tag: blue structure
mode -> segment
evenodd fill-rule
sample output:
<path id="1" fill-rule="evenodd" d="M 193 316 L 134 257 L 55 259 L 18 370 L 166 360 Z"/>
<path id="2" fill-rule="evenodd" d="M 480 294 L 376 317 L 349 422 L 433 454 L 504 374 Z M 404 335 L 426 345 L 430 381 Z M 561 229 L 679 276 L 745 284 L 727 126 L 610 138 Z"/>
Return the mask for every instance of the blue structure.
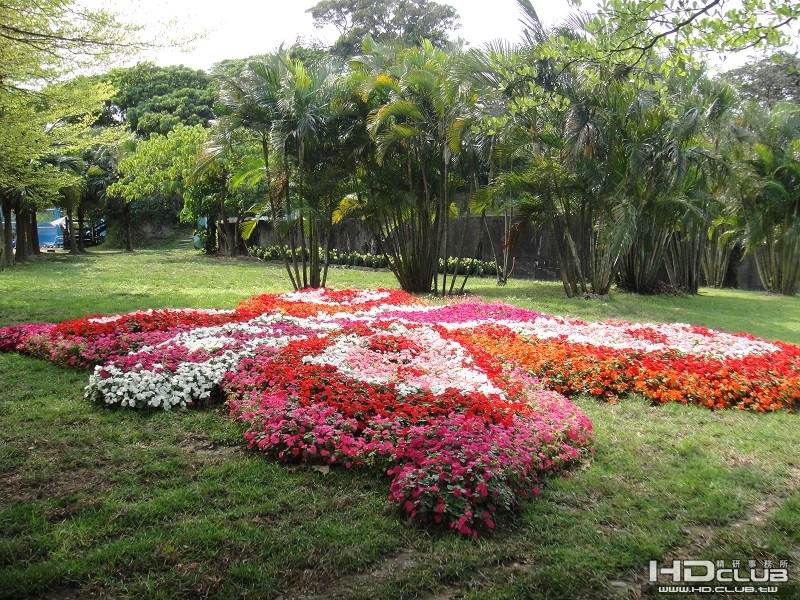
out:
<path id="1" fill-rule="evenodd" d="M 37 210 L 37 227 L 40 251 L 53 252 L 57 249 L 65 248 L 65 238 L 67 234 L 67 221 L 62 209 L 58 208 L 50 208 Z M 104 219 L 84 225 L 83 237 L 84 245 L 89 246 L 99 245 L 105 240 L 107 225 Z M 12 219 L 12 247 L 16 248 L 16 223 Z M 0 228 L 5 225 L 0 213 Z"/>
<path id="2" fill-rule="evenodd" d="M 47 251 L 54 251 L 58 248 L 64 248 L 64 229 L 65 217 L 63 217 L 61 209 L 57 208 L 43 210 L 37 212 L 40 216 L 44 214 L 53 218 L 48 221 L 38 221 L 37 226 L 40 249 Z"/>

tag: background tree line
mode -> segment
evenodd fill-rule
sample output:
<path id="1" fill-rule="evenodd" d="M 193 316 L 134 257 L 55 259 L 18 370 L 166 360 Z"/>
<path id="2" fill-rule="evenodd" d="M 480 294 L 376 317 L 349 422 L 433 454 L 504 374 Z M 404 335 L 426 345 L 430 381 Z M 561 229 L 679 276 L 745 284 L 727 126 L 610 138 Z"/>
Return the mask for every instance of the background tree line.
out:
<path id="1" fill-rule="evenodd" d="M 566 294 L 606 294 L 614 283 L 634 292 L 653 293 L 665 285 L 695 293 L 701 283 L 720 287 L 736 247 L 753 256 L 764 289 L 793 295 L 800 279 L 800 165 L 797 58 L 785 52 L 719 76 L 693 55 L 698 48 L 737 49 L 784 43 L 798 11 L 791 1 L 761 12 L 758 20 L 720 0 L 702 3 L 609 1 L 594 14 L 577 13 L 565 24 L 546 31 L 529 0 L 518 0 L 525 29 L 520 43 L 500 41 L 474 49 L 446 37 L 458 22 L 453 7 L 423 1 L 377 3 L 371 0 L 324 0 L 308 11 L 318 25 L 335 24 L 342 35 L 330 49 L 296 46 L 249 59 L 222 61 L 210 73 L 149 64 L 48 84 L 47 60 L 31 57 L 38 69 L 10 71 L 1 78 L 3 147 L 16 142 L 13 153 L 0 157 L 0 189 L 5 226 L 1 264 L 8 266 L 35 253 L 35 209 L 58 204 L 79 222 L 92 213 L 117 218 L 124 246 L 131 251 L 132 209 L 142 218 L 207 219 L 206 251 L 234 255 L 259 220 L 269 222 L 284 249 L 281 257 L 295 288 L 325 286 L 333 223 L 348 216 L 358 216 L 377 241 L 401 287 L 411 292 L 455 293 L 464 285 L 436 268 L 452 254 L 462 261 L 475 255 L 475 241 L 451 227 L 451 220 L 504 215 L 509 226 L 497 246 L 507 252 L 531 223 L 549 230 Z M 84 36 L 104 40 L 103 15 Z M 35 95 L 16 89 L 33 78 L 44 82 Z M 508 272 L 508 262 L 498 255 L 501 282 Z M 16 223 L 16 249 L 11 252 L 12 223 Z M 80 252 L 80 239 L 72 239 L 71 251 Z"/>

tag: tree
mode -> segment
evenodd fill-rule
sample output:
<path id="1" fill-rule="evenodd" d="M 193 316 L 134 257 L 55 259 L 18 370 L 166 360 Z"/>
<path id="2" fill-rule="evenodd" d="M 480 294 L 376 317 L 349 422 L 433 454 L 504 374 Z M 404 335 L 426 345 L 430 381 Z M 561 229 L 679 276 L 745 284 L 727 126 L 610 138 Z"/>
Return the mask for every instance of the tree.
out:
<path id="1" fill-rule="evenodd" d="M 726 82 L 709 79 L 703 69 L 697 69 L 683 77 L 672 76 L 670 83 L 674 107 L 670 135 L 673 140 L 672 192 L 680 199 L 677 218 L 668 245 L 665 264 L 671 287 L 691 293 L 698 293 L 702 274 L 707 285 L 723 287 L 733 246 L 729 223 L 725 217 L 726 199 L 730 189 L 731 160 L 729 144 L 732 120 L 738 107 L 734 91 Z"/>
<path id="2" fill-rule="evenodd" d="M 119 165 L 123 158 L 133 153 L 136 148 L 136 140 L 130 134 L 115 141 L 103 140 L 87 149 L 84 154 L 84 160 L 88 166 L 86 173 L 87 187 L 86 199 L 88 204 L 95 207 L 101 206 L 108 208 L 116 201 L 121 202 L 123 217 L 123 244 L 125 252 L 133 252 L 131 229 L 131 215 L 129 203 L 108 193 L 108 189 L 119 180 Z"/>
<path id="3" fill-rule="evenodd" d="M 134 67 L 114 69 L 101 78 L 113 85 L 117 92 L 109 101 L 99 125 L 112 125 L 123 122 L 135 133 L 145 138 L 153 134 L 165 135 L 177 125 L 193 126 L 198 124 L 207 127 L 214 117 L 213 106 L 218 93 L 215 80 L 202 70 L 195 70 L 182 66 L 159 67 L 151 63 L 140 63 Z"/>
<path id="4" fill-rule="evenodd" d="M 621 107 L 627 105 L 629 92 L 619 80 L 621 76 L 607 71 L 596 86 L 579 64 L 565 65 L 561 59 L 543 53 L 553 34 L 544 30 L 533 7 L 528 3 L 524 8 L 526 43 L 516 49 L 493 44 L 484 51 L 472 51 L 473 75 L 495 92 L 494 109 L 481 120 L 481 129 L 497 138 L 496 154 L 500 171 L 488 188 L 488 198 L 503 201 L 516 215 L 516 224 L 508 229 L 505 244 L 511 244 L 526 222 L 533 222 L 548 229 L 553 243 L 565 292 L 570 297 L 583 293 L 606 294 L 613 281 L 622 252 L 621 242 L 607 225 L 614 222 L 610 209 L 613 195 L 625 179 L 619 163 L 624 163 L 625 144 L 618 126 L 602 108 L 612 102 Z M 557 33 L 566 38 L 573 34 L 566 30 Z"/>
<path id="5" fill-rule="evenodd" d="M 217 253 L 230 257 L 237 256 L 244 249 L 244 240 L 250 236 L 242 218 L 248 212 L 252 212 L 251 207 L 259 204 L 262 184 L 240 185 L 242 181 L 247 181 L 252 173 L 253 165 L 260 161 L 260 148 L 246 140 L 248 134 L 241 128 L 229 128 L 230 123 L 223 120 L 209 130 L 208 140 L 202 145 L 194 170 L 182 190 L 183 206 L 180 216 L 183 222 L 196 223 L 201 219 L 206 219 L 204 249 L 207 254 Z M 253 228 L 258 221 L 251 221 Z"/>
<path id="6" fill-rule="evenodd" d="M 330 50 L 334 55 L 347 58 L 360 54 L 363 39 L 368 35 L 376 41 L 384 42 L 397 39 L 408 45 L 416 45 L 423 39 L 429 39 L 436 47 L 443 47 L 447 42 L 447 32 L 457 28 L 459 24 L 459 18 L 454 8 L 446 4 L 440 4 L 427 0 L 322 0 L 307 11 L 311 13 L 315 26 L 319 28 L 329 25 L 335 26 L 341 35 Z"/>
<path id="7" fill-rule="evenodd" d="M 337 61 L 314 59 L 308 65 L 281 52 L 253 61 L 236 75 L 223 78 L 221 133 L 240 143 L 254 142 L 260 153 L 259 165 L 251 163 L 236 178 L 236 182 L 262 186 L 263 199 L 251 207 L 260 217 L 266 217 L 277 235 L 282 259 L 295 289 L 324 286 L 326 281 L 333 213 L 351 180 L 354 166 L 347 149 L 357 117 L 342 97 L 336 81 L 342 71 Z M 246 237 L 253 231 L 256 220 L 243 230 Z M 235 134 L 237 130 L 246 131 L 245 136 Z"/>
<path id="8" fill-rule="evenodd" d="M 565 60 L 542 51 L 557 38 L 564 43 L 583 39 L 581 30 L 544 31 L 530 3 L 526 3 L 526 45 L 514 50 L 491 47 L 487 53 L 473 53 L 476 76 L 488 83 L 508 105 L 482 120 L 482 128 L 498 134 L 498 157 L 505 157 L 504 168 L 491 188 L 489 197 L 511 198 L 520 224 L 530 219 L 549 229 L 567 296 L 585 293 L 606 294 L 615 280 L 629 290 L 651 293 L 666 263 L 672 284 L 696 292 L 710 219 L 713 161 L 717 160 L 705 137 L 706 129 L 730 109 L 731 93 L 708 88 L 700 70 L 688 71 L 681 77 L 674 71 L 665 83 L 652 74 L 659 69 L 648 60 L 633 66 L 608 60 L 592 62 Z"/>
<path id="9" fill-rule="evenodd" d="M 103 103 L 112 93 L 108 86 L 88 78 L 77 78 L 67 82 L 51 85 L 39 90 L 35 96 L 15 92 L 8 95 L 8 110 L 0 113 L 0 145 L 4 150 L 0 155 L 0 190 L 3 194 L 4 220 L 8 228 L 12 210 L 16 213 L 20 224 L 35 221 L 32 216 L 26 220 L 23 214 L 35 215 L 37 204 L 58 204 L 62 198 L 61 191 L 76 185 L 82 177 L 69 169 L 60 169 L 51 161 L 52 157 L 78 157 L 88 142 L 87 134 Z M 7 229 L 3 236 L 5 266 L 13 266 L 14 258 L 10 250 L 11 240 Z M 30 254 L 21 246 L 16 260 L 24 260 Z M 34 238 L 35 232 L 26 237 L 25 229 L 21 229 L 22 240 L 27 243 Z"/>
<path id="10" fill-rule="evenodd" d="M 46 85 L 57 80 L 63 81 L 68 73 L 105 64 L 114 56 L 134 52 L 147 45 L 137 39 L 137 28 L 122 22 L 108 11 L 90 10 L 71 0 L 13 0 L 3 3 L 0 21 L 0 145 L 0 193 L 5 221 L 0 268 L 14 262 L 10 250 L 10 220 L 14 197 L 56 198 L 66 175 L 44 166 L 40 160 L 51 154 L 67 152 L 66 143 L 76 128 L 86 128 L 86 123 L 77 116 L 82 111 L 75 109 L 83 102 L 83 114 L 91 113 L 90 107 L 99 99 L 107 97 L 99 87 L 83 86 L 83 96 L 71 92 L 66 85 Z"/>
<path id="11" fill-rule="evenodd" d="M 54 155 L 46 158 L 45 162 L 62 172 L 73 176 L 73 183 L 63 186 L 59 189 L 60 203 L 64 208 L 67 228 L 67 237 L 64 241 L 64 247 L 69 246 L 69 253 L 74 255 L 80 252 L 78 245 L 78 235 L 83 235 L 81 230 L 75 226 L 75 211 L 79 205 L 86 189 L 86 181 L 84 177 L 86 165 L 79 157 L 67 155 Z"/>
<path id="12" fill-rule="evenodd" d="M 453 48 L 449 53 L 424 40 L 418 46 L 406 48 L 399 44 L 383 46 L 368 39 L 364 42 L 365 54 L 353 60 L 354 81 L 370 108 L 367 120 L 367 130 L 374 144 L 363 177 L 367 189 L 351 207 L 368 216 L 382 242 L 392 270 L 403 288 L 410 292 L 429 292 L 435 290 L 439 262 L 449 245 L 448 230 L 454 198 L 454 173 L 471 121 L 469 102 L 475 99 L 462 84 L 454 68 L 461 54 Z M 446 291 L 446 274 L 441 289 Z"/>
<path id="13" fill-rule="evenodd" d="M 744 160 L 745 171 L 740 174 L 737 206 L 743 228 L 746 251 L 754 257 L 760 281 L 765 290 L 786 295 L 795 295 L 800 281 L 800 158 L 800 107 L 790 102 L 778 103 L 771 111 L 766 111 L 759 105 L 752 103 L 744 114 L 745 129 L 743 135 L 748 143 Z"/>
<path id="14" fill-rule="evenodd" d="M 758 101 L 771 109 L 780 102 L 789 101 L 800 104 L 800 60 L 797 56 L 782 52 L 778 52 L 770 58 L 751 63 L 733 70 L 725 72 L 722 77 L 734 87 L 744 99 Z"/>
<path id="15" fill-rule="evenodd" d="M 721 52 L 784 45 L 789 41 L 792 27 L 800 15 L 800 1 L 778 1 L 766 3 L 762 0 L 703 0 L 692 2 L 681 0 L 610 0 L 602 3 L 594 14 L 582 21 L 587 35 L 581 42 L 566 49 L 571 58 L 579 58 L 575 52 L 585 51 L 584 60 L 603 57 L 613 62 L 636 64 L 658 53 L 663 60 L 656 68 L 666 71 L 678 68 L 697 51 Z M 522 5 L 529 0 L 518 0 Z"/>
<path id="16" fill-rule="evenodd" d="M 339 200 L 336 193 L 339 183 L 352 172 L 342 154 L 346 116 L 339 109 L 343 106 L 336 100 L 336 64 L 332 62 L 312 64 L 307 68 L 301 61 L 288 61 L 281 86 L 278 102 L 280 118 L 274 129 L 275 142 L 279 143 L 284 159 L 284 165 L 293 164 L 293 171 L 285 171 L 284 175 L 295 190 L 297 226 L 300 239 L 303 287 L 321 287 L 327 276 L 327 260 L 319 261 L 327 256 L 330 248 L 333 211 Z"/>
<path id="17" fill-rule="evenodd" d="M 257 206 L 259 213 L 267 215 L 278 236 L 281 257 L 294 288 L 299 290 L 300 284 L 299 270 L 293 271 L 288 252 L 292 253 L 294 267 L 297 263 L 295 252 L 296 245 L 292 230 L 287 226 L 291 212 L 285 174 L 276 177 L 277 170 L 272 161 L 272 130 L 280 120 L 279 98 L 288 59 L 285 54 L 275 53 L 252 60 L 245 66 L 229 63 L 218 65 L 217 76 L 221 79 L 220 125 L 212 145 L 206 146 L 206 156 L 210 158 L 226 151 L 232 143 L 254 143 L 260 156 L 238 179 L 256 184 L 264 181 L 265 197 Z"/>
<path id="18" fill-rule="evenodd" d="M 192 127 L 182 126 L 176 127 L 165 136 L 155 134 L 148 140 L 140 142 L 134 151 L 120 160 L 118 166 L 119 180 L 107 187 L 106 194 L 110 197 L 121 197 L 127 205 L 134 201 L 151 196 L 160 195 L 181 194 L 186 187 L 190 185 L 201 149 L 208 139 L 208 133 L 200 124 Z"/>
<path id="19" fill-rule="evenodd" d="M 0 23 L 0 90 L 5 93 L 15 90 L 33 93 L 27 85 L 33 82 L 50 81 L 71 71 L 108 62 L 110 57 L 139 50 L 146 44 L 137 40 L 138 28 L 122 22 L 109 12 L 102 10 L 90 10 L 71 0 L 11 0 L 3 3 L 3 14 Z"/>

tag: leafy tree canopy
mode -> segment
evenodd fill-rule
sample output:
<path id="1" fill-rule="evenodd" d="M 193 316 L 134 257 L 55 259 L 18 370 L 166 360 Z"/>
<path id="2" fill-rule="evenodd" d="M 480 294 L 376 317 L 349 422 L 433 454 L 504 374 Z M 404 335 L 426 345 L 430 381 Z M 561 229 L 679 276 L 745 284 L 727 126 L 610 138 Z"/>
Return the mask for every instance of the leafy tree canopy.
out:
<path id="1" fill-rule="evenodd" d="M 316 40 L 309 41 L 298 38 L 292 46 L 287 49 L 281 46 L 273 53 L 253 55 L 248 57 L 232 59 L 225 59 L 214 64 L 211 72 L 213 77 L 219 81 L 228 78 L 236 78 L 241 76 L 248 70 L 250 65 L 271 60 L 277 55 L 289 61 L 301 61 L 305 66 L 327 61 L 330 57 L 329 50 Z"/>
<path id="2" fill-rule="evenodd" d="M 458 14 L 452 6 L 427 0 L 322 0 L 309 9 L 316 27 L 321 28 L 328 25 L 334 25 L 341 35 L 330 50 L 335 55 L 345 57 L 354 56 L 360 52 L 362 41 L 366 35 L 371 35 L 376 41 L 401 40 L 409 45 L 418 44 L 421 39 L 428 39 L 436 46 L 442 46 L 448 41 L 447 32 L 457 28 L 459 24 Z"/>
<path id="3" fill-rule="evenodd" d="M 134 52 L 144 46 L 134 40 L 138 29 L 131 25 L 122 23 L 109 12 L 101 10 L 88 10 L 72 0 L 3 0 L 0 21 L 0 89 L 24 88 L 29 89 L 31 83 L 40 83 L 81 67 L 100 64 L 115 54 Z"/>
<path id="4" fill-rule="evenodd" d="M 154 134 L 165 135 L 177 125 L 207 125 L 213 117 L 213 106 L 217 93 L 216 82 L 202 70 L 195 70 L 182 66 L 159 67 L 151 63 L 140 63 L 134 67 L 114 69 L 104 77 L 118 90 L 109 103 L 101 123 L 106 125 L 124 121 L 134 132 L 144 137 Z"/>
<path id="5" fill-rule="evenodd" d="M 797 0 L 701 0 L 690 2 L 683 0 L 604 0 L 593 14 L 583 13 L 571 20 L 570 27 L 558 32 L 545 46 L 541 54 L 547 58 L 587 64 L 617 65 L 626 68 L 639 67 L 657 71 L 664 78 L 674 69 L 679 75 L 686 72 L 688 62 L 697 62 L 697 56 L 704 52 L 724 52 L 785 45 L 797 30 L 800 4 Z M 529 0 L 517 0 L 527 14 L 536 14 Z M 577 6 L 580 0 L 570 0 Z"/>
<path id="6" fill-rule="evenodd" d="M 208 132 L 200 125 L 190 126 L 178 126 L 164 136 L 155 133 L 149 140 L 141 142 L 134 152 L 121 160 L 118 169 L 121 178 L 107 189 L 107 195 L 120 197 L 129 202 L 148 196 L 180 193 L 191 179 L 202 147 L 208 139 Z"/>
<path id="7" fill-rule="evenodd" d="M 756 61 L 727 72 L 724 76 L 739 92 L 743 97 L 761 102 L 772 108 L 779 102 L 786 101 L 800 103 L 800 59 L 796 56 L 784 52 L 780 52 L 767 59 Z"/>
<path id="8" fill-rule="evenodd" d="M 43 163 L 46 157 L 80 152 L 91 124 L 97 120 L 100 108 L 113 92 L 108 84 L 82 77 L 63 83 L 67 76 L 77 71 L 106 66 L 115 59 L 155 45 L 141 40 L 139 27 L 121 21 L 109 11 L 88 9 L 75 0 L 4 0 L 0 6 L 0 190 L 32 190 L 38 198 L 57 198 L 60 189 L 70 184 L 65 173 Z"/>
<path id="9" fill-rule="evenodd" d="M 71 183 L 63 173 L 49 172 L 41 160 L 50 155 L 80 154 L 85 147 L 92 142 L 87 136 L 90 125 L 97 117 L 105 101 L 113 91 L 108 85 L 86 77 L 82 77 L 67 82 L 48 86 L 34 95 L 24 94 L 11 94 L 6 97 L 4 109 L 0 115 L 0 188 L 36 188 L 39 196 L 55 196 L 60 188 Z"/>

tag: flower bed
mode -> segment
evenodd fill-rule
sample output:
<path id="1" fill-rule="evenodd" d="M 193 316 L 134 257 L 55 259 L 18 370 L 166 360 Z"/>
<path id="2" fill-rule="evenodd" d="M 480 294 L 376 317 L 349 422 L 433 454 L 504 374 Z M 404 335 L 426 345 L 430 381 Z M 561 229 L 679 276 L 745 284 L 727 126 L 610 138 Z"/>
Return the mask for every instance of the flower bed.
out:
<path id="1" fill-rule="evenodd" d="M 569 467 L 591 448 L 591 424 L 563 394 L 585 393 L 610 401 L 631 393 L 641 393 L 656 403 L 675 401 L 712 407 L 759 410 L 795 409 L 800 398 L 800 348 L 687 325 L 636 324 L 614 321 L 595 323 L 549 316 L 503 304 L 471 301 L 431 306 L 398 290 L 312 290 L 250 298 L 231 311 L 163 310 L 108 317 L 88 317 L 58 324 L 20 325 L 0 328 L 0 350 L 22 352 L 64 365 L 93 368 L 85 397 L 111 406 L 169 408 L 190 406 L 219 394 L 228 400 L 232 415 L 244 424 L 246 443 L 276 460 L 303 461 L 378 469 L 392 476 L 390 499 L 417 521 L 446 524 L 464 535 L 494 526 L 496 513 L 511 510 L 521 498 L 535 494 L 540 476 Z"/>

